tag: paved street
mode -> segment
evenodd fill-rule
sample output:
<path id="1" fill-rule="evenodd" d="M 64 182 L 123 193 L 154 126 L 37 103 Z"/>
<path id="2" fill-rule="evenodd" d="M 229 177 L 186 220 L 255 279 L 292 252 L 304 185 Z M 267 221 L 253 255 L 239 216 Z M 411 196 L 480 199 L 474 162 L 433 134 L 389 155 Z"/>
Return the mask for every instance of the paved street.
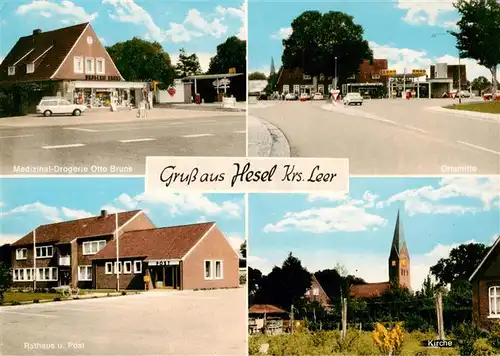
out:
<path id="1" fill-rule="evenodd" d="M 249 105 L 249 115 L 260 118 L 280 129 L 288 141 L 292 157 L 337 157 L 350 159 L 350 173 L 355 174 L 431 174 L 456 173 L 498 174 L 500 165 L 500 119 L 463 116 L 450 110 L 450 113 L 435 110 L 431 108 L 453 104 L 453 99 L 430 99 L 408 100 L 368 100 L 361 106 L 344 107 L 342 104 L 334 105 L 326 101 L 308 102 L 271 102 L 253 105 Z M 249 131 L 249 138 L 255 136 Z"/>
<path id="2" fill-rule="evenodd" d="M 1 355 L 67 355 L 223 355 L 231 356 L 246 355 L 247 351 L 246 334 L 246 289 L 238 289 L 207 291 L 154 291 L 136 295 L 97 299 L 6 307 L 0 308 L 1 328 Z"/>
<path id="3" fill-rule="evenodd" d="M 70 170 L 48 173 L 109 174 L 144 174 L 145 157 L 149 155 L 176 156 L 246 156 L 246 127 L 245 113 L 205 112 L 185 116 L 182 110 L 170 109 L 169 115 L 157 116 L 164 111 L 158 109 L 155 113 L 156 117 L 151 116 L 144 120 L 139 120 L 132 114 L 125 115 L 121 113 L 105 113 L 105 115 L 115 115 L 118 119 L 111 122 L 97 119 L 92 115 L 88 114 L 78 118 L 69 117 L 4 119 L 0 120 L 1 173 L 6 174 L 16 173 L 29 174 L 34 172 L 21 172 L 19 168 L 38 166 L 46 167 L 53 166 L 79 169 L 78 171 Z"/>

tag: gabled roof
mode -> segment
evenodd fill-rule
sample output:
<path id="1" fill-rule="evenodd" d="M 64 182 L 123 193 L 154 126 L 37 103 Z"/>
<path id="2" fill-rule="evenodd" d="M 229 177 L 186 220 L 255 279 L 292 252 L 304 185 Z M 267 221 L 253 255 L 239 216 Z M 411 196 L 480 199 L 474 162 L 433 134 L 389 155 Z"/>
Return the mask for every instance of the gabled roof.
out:
<path id="1" fill-rule="evenodd" d="M 312 276 L 311 281 L 311 288 L 313 288 L 315 284 L 318 288 L 319 288 L 321 292 L 325 294 L 329 302 L 330 300 L 330 299 L 326 294 L 326 293 L 323 288 L 321 284 L 313 272 L 311 275 Z M 311 289 L 308 289 L 307 292 L 308 294 Z"/>
<path id="2" fill-rule="evenodd" d="M 369 298 L 378 297 L 388 292 L 391 288 L 390 282 L 383 282 L 379 283 L 370 283 L 366 284 L 352 285 L 349 292 L 351 297 L 356 298 Z"/>
<path id="3" fill-rule="evenodd" d="M 402 223 L 400 219 L 400 214 L 399 210 L 398 210 L 394 233 L 393 238 L 392 245 L 391 249 L 395 250 L 395 251 L 398 257 L 406 244 Z"/>
<path id="4" fill-rule="evenodd" d="M 483 266 L 489 259 L 493 255 L 493 251 L 497 248 L 500 248 L 500 235 L 498 235 L 495 242 L 494 243 L 484 258 L 476 269 L 473 273 L 469 279 L 469 281 L 473 281 L 472 280 L 480 270 Z"/>
<path id="5" fill-rule="evenodd" d="M 70 242 L 76 238 L 80 238 L 109 235 L 113 234 L 115 230 L 115 224 L 116 214 L 111 214 L 104 216 L 99 216 L 57 223 L 42 225 L 36 228 L 35 235 L 36 243 L 66 243 Z M 118 213 L 118 226 L 121 227 L 142 211 L 138 210 L 125 212 Z M 20 246 L 33 244 L 33 231 L 12 244 L 12 246 Z"/>
<path id="6" fill-rule="evenodd" d="M 214 222 L 150 229 L 126 232 L 119 237 L 119 258 L 140 257 L 145 257 L 149 259 L 181 259 L 215 226 Z M 93 259 L 116 259 L 116 240 L 113 240 L 95 255 Z"/>
<path id="7" fill-rule="evenodd" d="M 58 69 L 88 25 L 90 23 L 84 23 L 54 30 L 21 37 L 7 55 L 0 65 L 0 82 L 12 82 L 35 81 L 48 80 Z M 26 73 L 26 64 L 32 63 L 36 60 L 34 73 Z M 16 64 L 15 75 L 8 76 L 8 67 Z"/>
<path id="8" fill-rule="evenodd" d="M 273 305 L 267 304 L 253 304 L 249 309 L 249 314 L 284 314 L 288 312 L 284 310 Z"/>

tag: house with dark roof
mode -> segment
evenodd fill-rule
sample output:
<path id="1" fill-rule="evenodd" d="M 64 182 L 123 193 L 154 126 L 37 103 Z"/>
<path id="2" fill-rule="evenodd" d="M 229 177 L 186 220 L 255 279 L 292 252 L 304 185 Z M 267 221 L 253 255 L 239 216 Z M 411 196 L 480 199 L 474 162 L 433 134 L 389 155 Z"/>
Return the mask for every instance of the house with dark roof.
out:
<path id="1" fill-rule="evenodd" d="M 350 296 L 354 298 L 373 298 L 381 296 L 390 291 L 392 287 L 396 286 L 410 290 L 411 290 L 410 257 L 404 234 L 402 223 L 399 211 L 398 211 L 388 263 L 389 263 L 389 280 L 386 282 L 352 285 L 350 288 Z"/>
<path id="2" fill-rule="evenodd" d="M 81 288 L 108 289 L 145 289 L 145 280 L 149 280 L 148 289 L 160 287 L 178 289 L 206 289 L 239 287 L 239 275 L 238 271 L 239 257 L 214 222 L 160 228 L 156 227 L 141 210 L 110 214 L 104 209 L 99 216 L 39 226 L 34 230 L 12 244 L 12 264 L 14 285 L 18 287 L 53 287 L 69 285 Z"/>
<path id="3" fill-rule="evenodd" d="M 51 83 L 52 92 L 43 92 L 45 96 L 60 96 L 74 103 L 85 104 L 90 107 L 110 107 L 112 102 L 125 106 L 131 104 L 137 105 L 147 84 L 139 82 L 126 82 L 122 76 L 94 30 L 89 22 L 44 32 L 40 29 L 33 30 L 32 34 L 19 38 L 0 65 L 0 84 L 41 83 Z"/>
<path id="4" fill-rule="evenodd" d="M 473 273 L 469 279 L 472 285 L 473 293 L 473 322 L 479 328 L 485 330 L 489 330 L 495 322 L 500 322 L 500 236 L 499 234 L 485 257 Z"/>
<path id="5" fill-rule="evenodd" d="M 327 311 L 331 311 L 332 309 L 331 301 L 318 280 L 314 274 L 311 274 L 311 286 L 306 292 L 304 297 L 310 302 L 317 302 Z"/>

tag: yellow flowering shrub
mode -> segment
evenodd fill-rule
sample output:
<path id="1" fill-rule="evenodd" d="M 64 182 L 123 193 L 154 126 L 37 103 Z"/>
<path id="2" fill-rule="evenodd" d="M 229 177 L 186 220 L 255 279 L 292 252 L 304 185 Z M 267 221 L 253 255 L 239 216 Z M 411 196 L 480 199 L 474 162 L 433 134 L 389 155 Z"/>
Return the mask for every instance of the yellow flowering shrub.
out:
<path id="1" fill-rule="evenodd" d="M 397 323 L 392 329 L 388 329 L 381 324 L 377 323 L 372 335 L 373 342 L 382 354 L 390 356 L 399 353 L 402 347 L 404 339 L 404 331 L 401 323 Z"/>

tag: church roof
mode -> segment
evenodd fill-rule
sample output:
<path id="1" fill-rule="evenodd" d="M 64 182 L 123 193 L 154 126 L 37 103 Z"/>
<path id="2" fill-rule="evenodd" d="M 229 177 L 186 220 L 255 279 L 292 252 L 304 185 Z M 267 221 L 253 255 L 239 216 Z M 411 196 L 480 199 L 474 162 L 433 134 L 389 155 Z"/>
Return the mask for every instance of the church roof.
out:
<path id="1" fill-rule="evenodd" d="M 394 234 L 393 238 L 392 247 L 396 252 L 398 256 L 406 244 L 403 227 L 401 222 L 399 210 L 398 211 L 397 218 L 395 226 Z"/>
<path id="2" fill-rule="evenodd" d="M 353 298 L 373 298 L 381 296 L 390 291 L 391 287 L 391 282 L 382 282 L 380 283 L 373 283 L 354 285 L 350 286 L 349 294 Z"/>

